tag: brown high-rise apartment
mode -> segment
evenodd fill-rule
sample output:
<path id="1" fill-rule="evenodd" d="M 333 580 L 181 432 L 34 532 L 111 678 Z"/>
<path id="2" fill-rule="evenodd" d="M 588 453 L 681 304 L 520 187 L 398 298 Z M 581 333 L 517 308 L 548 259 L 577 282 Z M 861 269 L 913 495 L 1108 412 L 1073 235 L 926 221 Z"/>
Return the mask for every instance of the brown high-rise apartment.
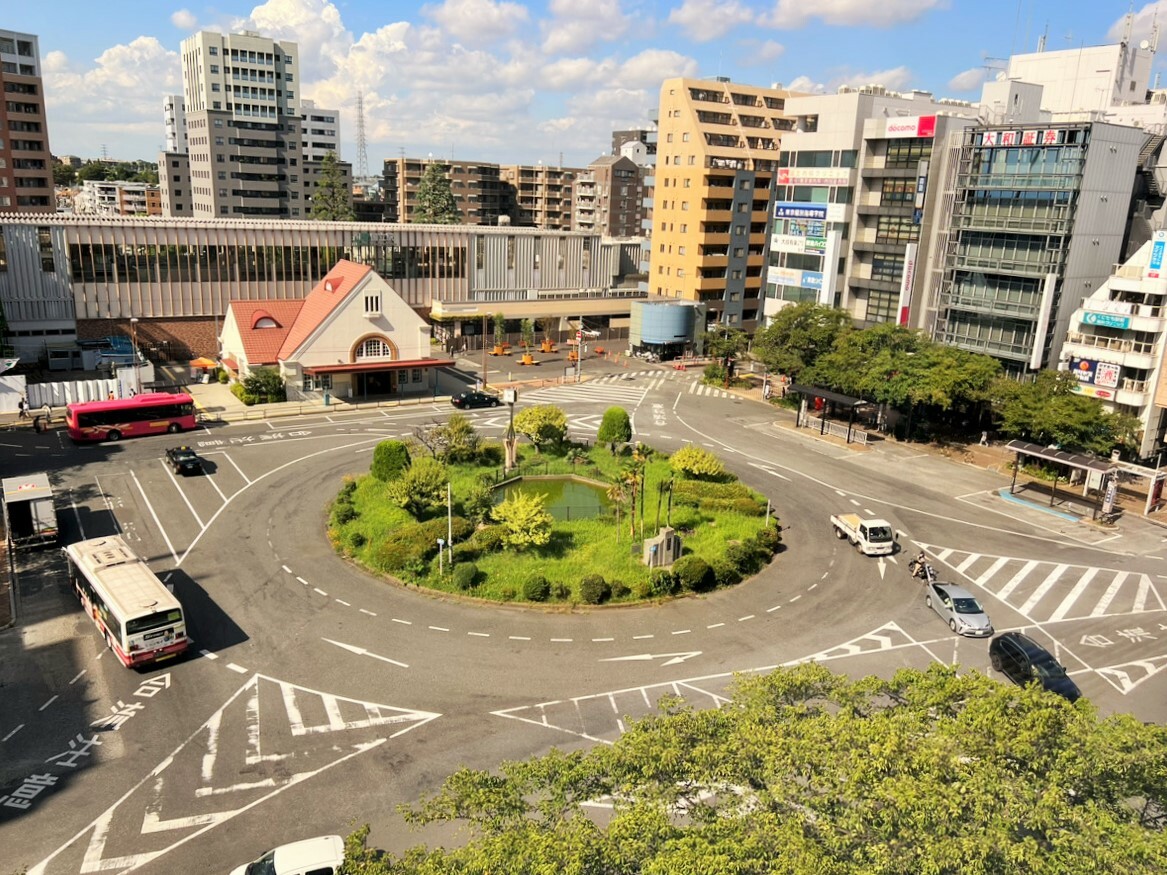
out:
<path id="1" fill-rule="evenodd" d="M 0 212 L 53 212 L 55 208 L 52 166 L 37 36 L 0 29 L 0 88 L 3 92 L 3 102 L 0 106 Z"/>
<path id="2" fill-rule="evenodd" d="M 533 227 L 551 230 L 571 230 L 575 179 L 584 171 L 580 168 L 551 167 L 539 165 L 502 165 L 501 178 L 508 186 L 505 192 L 509 199 L 506 209 L 515 225 Z"/>
<path id="3" fill-rule="evenodd" d="M 630 237 L 643 235 L 642 223 L 645 213 L 643 202 L 646 170 L 625 156 L 601 156 L 576 177 L 574 189 L 573 230 L 598 233 L 615 237 Z"/>
<path id="4" fill-rule="evenodd" d="M 651 220 L 651 253 L 647 288 L 652 294 L 705 303 L 710 324 L 753 330 L 761 316 L 769 214 L 772 206 L 782 131 L 792 130 L 794 121 L 785 114 L 785 100 L 793 94 L 784 90 L 738 84 L 720 77 L 711 80 L 678 78 L 663 82 L 659 106 L 659 128 Z"/>
<path id="5" fill-rule="evenodd" d="M 416 204 L 417 191 L 428 167 L 435 164 L 444 168 L 463 224 L 493 226 L 499 224 L 503 203 L 499 165 L 479 162 L 432 159 L 402 158 L 384 160 L 382 189 L 384 193 L 385 222 L 411 222 Z"/>

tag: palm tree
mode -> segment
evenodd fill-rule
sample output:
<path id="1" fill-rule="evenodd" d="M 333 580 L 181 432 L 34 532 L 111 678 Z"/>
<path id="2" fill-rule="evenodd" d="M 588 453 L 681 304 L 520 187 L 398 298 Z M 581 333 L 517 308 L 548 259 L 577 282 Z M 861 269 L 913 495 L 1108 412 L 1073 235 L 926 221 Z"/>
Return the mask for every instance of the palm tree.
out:
<path id="1" fill-rule="evenodd" d="M 619 540 L 619 536 L 620 526 L 619 515 L 621 507 L 627 499 L 625 484 L 622 480 L 617 480 L 609 485 L 606 491 L 606 496 L 612 503 L 615 508 L 616 516 L 616 523 L 617 543 Z"/>
<path id="2" fill-rule="evenodd" d="M 643 482 L 643 467 L 634 463 L 621 470 L 620 481 L 627 489 L 629 503 L 630 537 L 635 539 L 635 521 L 637 501 L 637 497 Z"/>

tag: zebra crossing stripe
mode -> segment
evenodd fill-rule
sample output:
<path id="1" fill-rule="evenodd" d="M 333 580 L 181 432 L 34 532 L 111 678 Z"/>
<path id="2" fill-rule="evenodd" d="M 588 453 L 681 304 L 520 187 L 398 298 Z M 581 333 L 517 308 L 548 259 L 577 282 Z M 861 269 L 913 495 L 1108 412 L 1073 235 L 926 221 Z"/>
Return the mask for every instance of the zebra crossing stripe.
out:
<path id="1" fill-rule="evenodd" d="M 980 554 L 970 553 L 967 558 L 958 565 L 957 565 L 955 570 L 959 573 L 963 574 L 970 567 L 981 557 Z"/>
<path id="2" fill-rule="evenodd" d="M 1117 572 L 1114 579 L 1099 601 L 1090 615 L 1092 617 L 1100 616 L 1104 614 L 1128 576 L 1130 572 Z"/>
<path id="3" fill-rule="evenodd" d="M 1066 571 L 1069 566 L 1064 564 L 1055 566 L 1043 581 L 1023 604 L 1019 610 L 1021 614 L 1028 617 L 1029 613 L 1055 584 L 1062 574 Z"/>
<path id="4" fill-rule="evenodd" d="M 1007 557 L 998 557 L 986 572 L 980 575 L 974 582 L 977 586 L 983 586 L 989 580 L 1009 561 Z"/>
<path id="5" fill-rule="evenodd" d="M 1050 617 L 1051 621 L 1061 620 L 1067 615 L 1070 609 L 1096 575 L 1099 569 L 1095 568 L 1087 568 L 1061 603 Z"/>
<path id="6" fill-rule="evenodd" d="M 1022 581 L 1039 563 L 1035 560 L 1031 560 L 1026 563 L 1005 585 L 1000 591 L 995 594 L 1000 600 L 1005 600 Z"/>
<path id="7" fill-rule="evenodd" d="M 948 558 L 955 552 L 951 549 L 945 549 L 936 554 L 937 558 L 941 561 L 946 562 Z"/>

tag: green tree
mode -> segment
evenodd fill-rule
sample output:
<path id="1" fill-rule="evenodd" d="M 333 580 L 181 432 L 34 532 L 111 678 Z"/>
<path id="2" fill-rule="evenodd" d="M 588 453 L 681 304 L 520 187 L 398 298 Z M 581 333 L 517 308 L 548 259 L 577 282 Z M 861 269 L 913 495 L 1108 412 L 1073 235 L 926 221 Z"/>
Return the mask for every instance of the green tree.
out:
<path id="1" fill-rule="evenodd" d="M 693 444 L 689 444 L 674 452 L 670 457 L 670 467 L 678 473 L 690 478 L 704 480 L 718 480 L 724 477 L 726 472 L 720 460 L 712 453 L 702 447 Z"/>
<path id="2" fill-rule="evenodd" d="M 527 352 L 533 344 L 535 331 L 534 322 L 530 319 L 521 319 L 520 328 L 520 332 L 521 344 Z"/>
<path id="3" fill-rule="evenodd" d="M 411 221 L 415 223 L 430 224 L 461 224 L 461 216 L 451 189 L 447 166 L 440 164 L 430 164 L 426 169 L 418 186 L 416 201 Z"/>
<path id="4" fill-rule="evenodd" d="M 517 490 L 507 499 L 494 507 L 490 514 L 493 520 L 504 527 L 503 544 L 516 550 L 523 550 L 531 546 L 541 546 L 547 544 L 550 540 L 554 520 L 551 514 L 545 509 L 545 495 Z"/>
<path id="5" fill-rule="evenodd" d="M 429 448 L 434 457 L 446 462 L 457 462 L 472 459 L 477 453 L 481 444 L 481 439 L 469 418 L 462 413 L 453 413 L 445 423 L 436 423 L 419 427 L 414 431 L 419 440 Z"/>
<path id="6" fill-rule="evenodd" d="M 506 319 L 504 314 L 500 312 L 493 315 L 492 319 L 493 341 L 494 345 L 499 346 L 504 342 L 506 331 Z"/>
<path id="7" fill-rule="evenodd" d="M 276 368 L 268 367 L 256 367 L 241 381 L 245 392 L 256 397 L 258 403 L 281 402 L 286 400 L 286 391 L 283 379 Z"/>
<path id="8" fill-rule="evenodd" d="M 563 410 L 553 405 L 536 405 L 522 410 L 514 416 L 514 427 L 517 432 L 525 437 L 541 452 L 545 446 L 561 444 L 565 440 L 567 429 L 567 419 Z"/>
<path id="9" fill-rule="evenodd" d="M 1033 381 L 1022 382 L 1005 377 L 997 378 L 990 391 L 993 409 L 999 419 L 998 429 L 1004 435 L 1044 445 L 1052 444 L 1068 451 L 1081 451 L 1106 456 L 1115 448 L 1131 451 L 1137 449 L 1141 423 L 1129 414 L 1107 411 L 1099 400 L 1075 393 L 1078 382 L 1071 373 L 1047 370 L 1038 373 Z"/>
<path id="10" fill-rule="evenodd" d="M 104 162 L 96 161 L 87 161 L 77 171 L 77 178 L 82 181 L 104 181 L 113 178 L 112 173 L 114 172 L 111 165 Z"/>
<path id="11" fill-rule="evenodd" d="M 703 336 L 702 347 L 707 355 L 721 361 L 726 366 L 731 360 L 745 352 L 749 347 L 749 337 L 741 330 L 727 327 L 707 331 Z"/>
<path id="12" fill-rule="evenodd" d="M 787 375 L 794 381 L 799 381 L 804 370 L 814 364 L 819 357 L 831 351 L 837 339 L 851 329 L 850 315 L 844 310 L 808 301 L 781 308 L 766 327 L 756 333 L 752 348 L 753 353 L 764 363 L 769 371 Z"/>
<path id="13" fill-rule="evenodd" d="M 53 174 L 54 184 L 58 186 L 69 186 L 74 184 L 77 179 L 77 171 L 70 165 L 59 162 L 53 165 Z"/>
<path id="14" fill-rule="evenodd" d="M 630 441 L 632 436 L 631 420 L 627 411 L 620 407 L 610 407 L 605 411 L 597 433 L 597 441 L 607 442 L 614 451 L 616 443 L 624 443 Z"/>
<path id="15" fill-rule="evenodd" d="M 414 461 L 398 478 L 388 485 L 388 494 L 391 500 L 411 514 L 416 519 L 420 519 L 444 502 L 447 490 L 448 474 L 446 466 L 436 459 L 429 457 L 424 457 Z"/>
<path id="16" fill-rule="evenodd" d="M 330 149 L 321 161 L 321 170 L 318 184 L 312 194 L 312 204 L 310 217 L 317 220 L 339 222 L 348 222 L 356 220 L 351 203 L 352 197 L 350 188 L 346 186 L 344 176 L 340 169 L 336 154 Z"/>
<path id="17" fill-rule="evenodd" d="M 145 183 L 151 185 L 159 185 L 159 176 L 156 167 L 151 167 L 147 166 L 139 169 L 130 177 L 130 181 Z"/>
<path id="18" fill-rule="evenodd" d="M 907 872 L 1051 875 L 1121 875 L 1167 871 L 1167 831 L 1161 827 L 1167 800 L 1167 730 L 1122 714 L 1102 719 L 1085 699 L 1073 705 L 1036 687 L 1018 688 L 948 666 L 898 671 L 893 677 L 850 680 L 813 663 L 737 681 L 728 703 L 716 710 L 694 710 L 676 699 L 663 701 L 660 713 L 635 722 L 614 744 L 501 764 L 496 773 L 463 769 L 451 775 L 437 792 L 399 811 L 414 826 L 459 822 L 471 835 L 464 846 L 433 851 L 417 848 L 390 870 L 400 874 L 489 872 L 640 873 L 894 875 Z M 612 801 L 602 826 L 588 816 L 588 806 L 601 797 Z"/>

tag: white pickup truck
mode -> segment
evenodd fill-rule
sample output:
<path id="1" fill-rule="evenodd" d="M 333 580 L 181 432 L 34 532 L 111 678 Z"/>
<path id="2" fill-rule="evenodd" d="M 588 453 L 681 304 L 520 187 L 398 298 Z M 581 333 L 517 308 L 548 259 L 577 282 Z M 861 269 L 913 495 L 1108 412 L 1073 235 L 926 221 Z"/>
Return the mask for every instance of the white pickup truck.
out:
<path id="1" fill-rule="evenodd" d="M 863 519 L 857 514 L 831 515 L 830 520 L 837 538 L 846 539 L 863 554 L 872 556 L 893 554 L 896 546 L 896 539 L 893 527 L 888 521 L 881 519 Z"/>

